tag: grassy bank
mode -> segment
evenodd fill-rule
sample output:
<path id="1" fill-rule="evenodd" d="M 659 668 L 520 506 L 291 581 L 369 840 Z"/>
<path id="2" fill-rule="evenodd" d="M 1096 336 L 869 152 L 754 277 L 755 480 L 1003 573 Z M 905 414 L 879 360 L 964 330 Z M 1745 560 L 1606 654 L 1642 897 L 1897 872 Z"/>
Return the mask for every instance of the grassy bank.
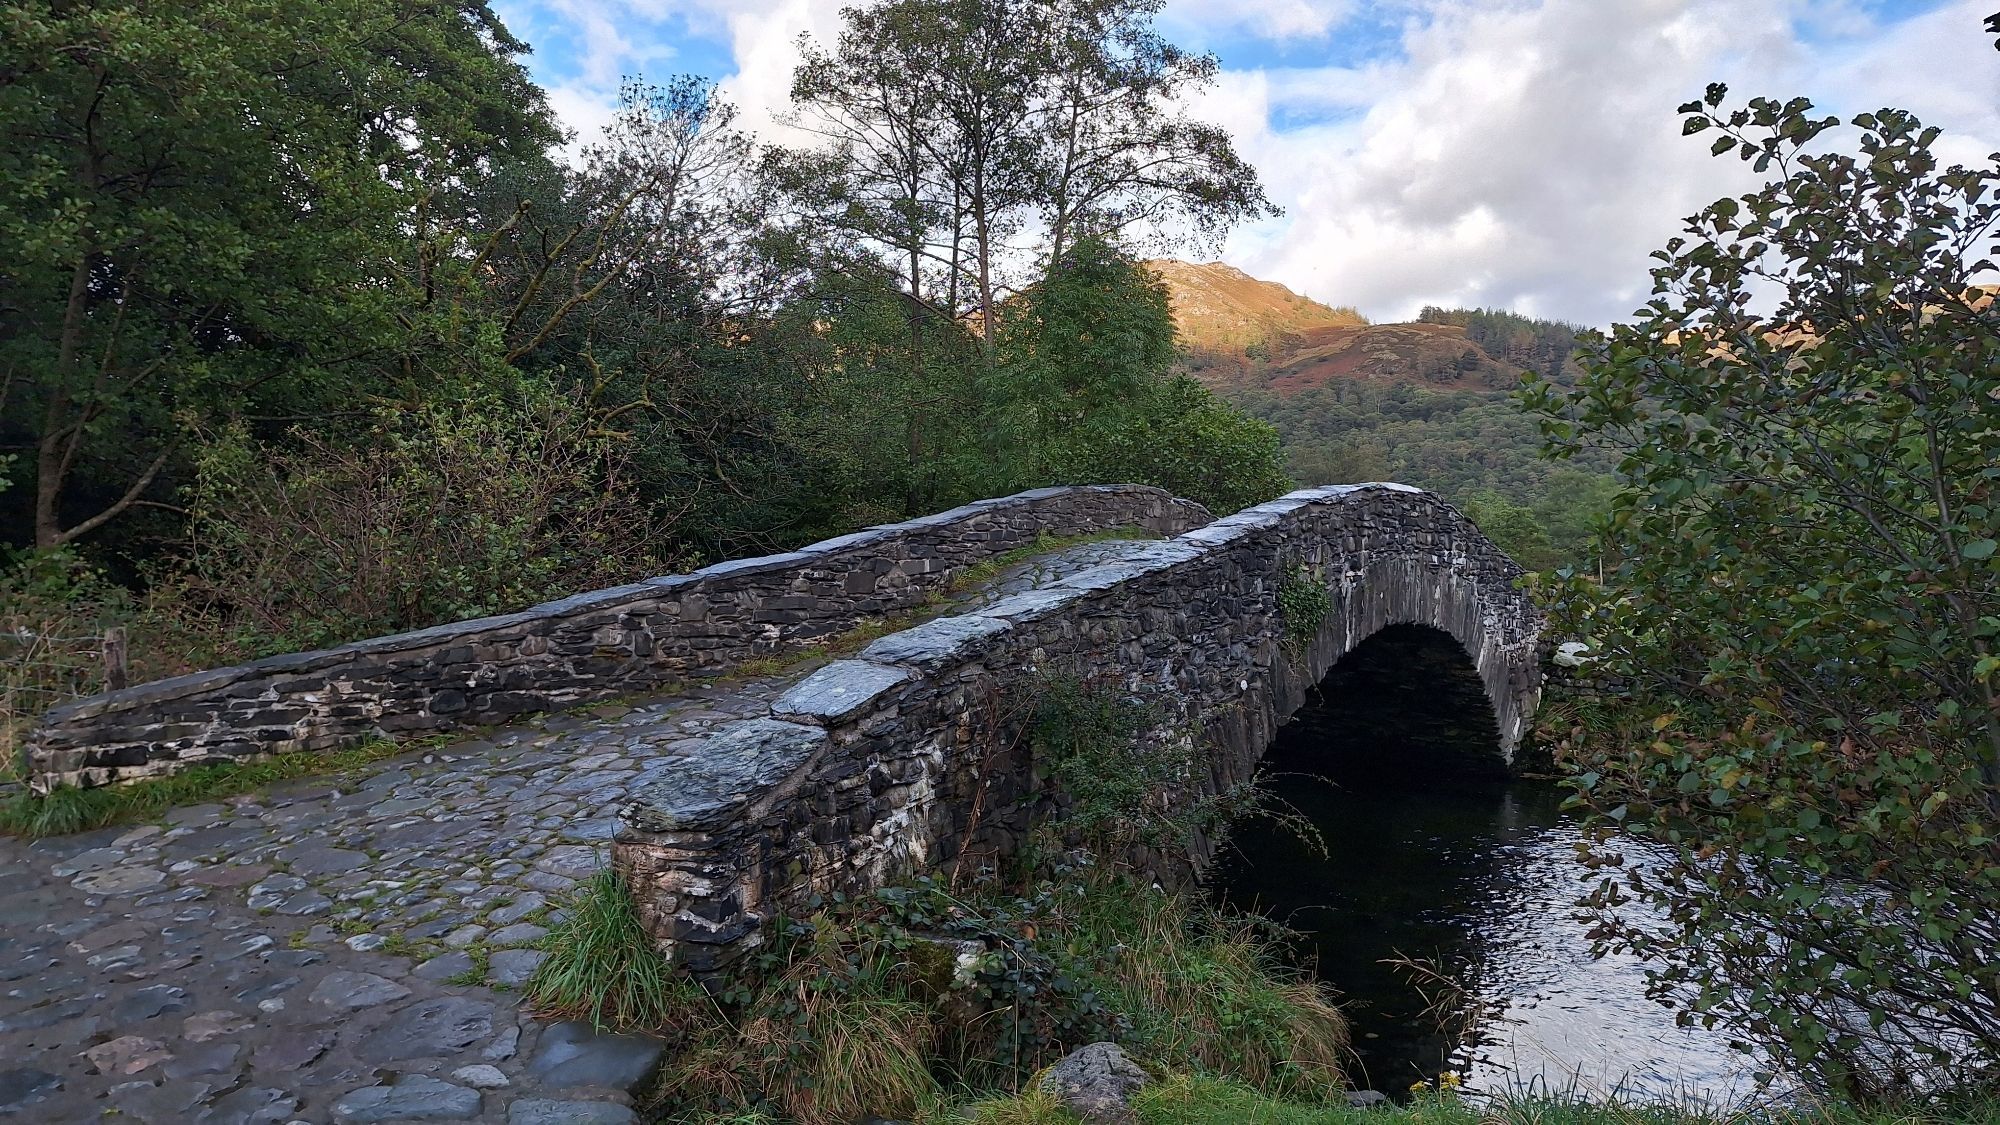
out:
<path id="1" fill-rule="evenodd" d="M 675 974 L 650 950 L 617 875 L 604 871 L 570 904 L 564 924 L 543 943 L 552 953 L 528 988 L 530 1003 L 543 1012 L 667 1036 L 673 1046 L 650 1101 L 652 1120 L 669 1125 L 844 1125 L 876 1115 L 923 1125 L 1076 1125 L 1077 1119 L 1034 1087 L 1038 1073 L 1077 1045 L 1117 1040 L 1155 1076 L 1133 1105 L 1140 1125 L 1958 1125 L 2000 1122 L 2000 1098 L 1976 1098 L 1870 1111 L 1841 1105 L 1742 1107 L 1723 1111 L 1597 1103 L 1559 1093 L 1485 1098 L 1445 1086 L 1417 1091 L 1405 1105 L 1350 1108 L 1341 1066 L 1348 1056 L 1346 1024 L 1318 984 L 1282 964 L 1261 927 L 1128 878 L 1099 874 L 1034 885 L 1027 894 L 955 893 L 934 883 L 891 889 L 785 924 L 748 970 L 711 994 Z"/>
<path id="2" fill-rule="evenodd" d="M 1436 1090 L 1424 1092 L 1405 1105 L 1358 1110 L 1339 1103 L 1270 1097 L 1232 1079 L 1181 1074 L 1165 1076 L 1140 1092 L 1134 1104 L 1141 1125 L 1991 1125 L 2000 1121 L 2000 1100 L 1974 1098 L 1918 1106 L 1863 1110 L 1841 1105 L 1745 1108 L 1707 1112 L 1656 1106 L 1590 1103 L 1578 1098 L 1552 1095 L 1487 1098 Z M 921 1125 L 1074 1125 L 1077 1120 L 1044 1095 L 1033 1093 L 946 1109 L 922 1121 Z"/>
<path id="3" fill-rule="evenodd" d="M 1083 1043 L 1112 1039 L 1161 1068 L 1226 1073 L 1269 1096 L 1326 1097 L 1342 1090 L 1347 1024 L 1318 984 L 1282 964 L 1266 935 L 1251 924 L 1121 876 L 1088 872 L 1015 891 L 956 891 L 935 881 L 889 890 L 784 923 L 746 970 L 711 997 L 667 974 L 641 935 L 623 886 L 607 871 L 589 885 L 545 944 L 551 952 L 528 989 L 540 1010 L 666 1035 L 675 1045 L 656 1094 L 657 1109 L 670 1121 L 740 1120 L 843 1125 L 871 1114 L 906 1119 L 957 1120 L 960 1106 L 1029 1089 L 1034 1073 Z"/>

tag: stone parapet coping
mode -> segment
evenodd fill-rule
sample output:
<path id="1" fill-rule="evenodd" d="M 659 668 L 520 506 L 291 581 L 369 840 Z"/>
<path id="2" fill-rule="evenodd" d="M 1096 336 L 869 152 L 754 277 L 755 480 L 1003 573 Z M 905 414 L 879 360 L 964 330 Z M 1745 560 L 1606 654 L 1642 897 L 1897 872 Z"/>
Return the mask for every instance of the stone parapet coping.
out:
<path id="1" fill-rule="evenodd" d="M 846 534 L 788 553 L 722 562 L 696 571 L 566 597 L 518 612 L 459 622 L 151 682 L 69 703 L 46 712 L 24 743 L 23 758 L 32 786 L 42 793 L 57 785 L 94 785 L 158 775 L 194 764 L 271 753 L 330 749 L 377 737 L 490 723 L 517 715 L 640 691 L 678 677 L 723 675 L 743 663 L 830 639 L 866 620 L 917 608 L 945 587 L 958 571 L 1047 535 L 1065 536 L 1130 527 L 1168 536 L 1205 524 L 1210 516 L 1201 506 L 1145 485 L 1088 485 L 1042 488 Z"/>

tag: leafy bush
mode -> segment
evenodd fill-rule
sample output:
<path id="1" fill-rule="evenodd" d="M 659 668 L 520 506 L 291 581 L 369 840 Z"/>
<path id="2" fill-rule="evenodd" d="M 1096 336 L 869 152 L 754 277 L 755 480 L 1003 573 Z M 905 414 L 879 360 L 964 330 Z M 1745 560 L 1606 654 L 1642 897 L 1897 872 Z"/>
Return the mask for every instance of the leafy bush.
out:
<path id="1" fill-rule="evenodd" d="M 242 649 L 268 651 L 311 647 L 518 609 L 552 597 L 635 580 L 664 570 L 672 556 L 668 517 L 640 500 L 624 475 L 626 457 L 616 435 L 605 432 L 587 407 L 550 389 L 523 382 L 507 390 L 464 401 L 380 412 L 364 441 L 347 443 L 300 432 L 292 449 L 259 445 L 237 427 L 218 434 L 200 456 L 189 555 L 175 576 L 174 587 L 196 611 L 217 621 Z"/>
<path id="2" fill-rule="evenodd" d="M 1556 734 L 1579 799 L 1601 819 L 1663 849 L 1665 864 L 1621 866 L 1615 836 L 1602 846 L 1603 943 L 1660 960 L 1659 993 L 1684 1003 L 1689 1018 L 1739 1026 L 1797 1071 L 1856 1098 L 1990 1077 L 2000 1065 L 2000 570 L 1993 561 L 2000 535 L 2000 309 L 1976 283 L 1994 267 L 1982 258 L 2000 221 L 2000 167 L 1941 170 L 1929 149 L 1937 134 L 1898 110 L 1858 115 L 1859 155 L 1824 145 L 1837 119 L 1812 117 L 1804 99 L 1724 111 L 1720 86 L 1684 108 L 1687 133 L 1718 132 L 1714 148 L 1782 175 L 1757 191 L 1711 204 L 1656 256 L 1654 296 L 1637 320 L 1596 343 L 1573 393 L 1544 383 L 1528 395 L 1555 454 L 1608 446 L 1625 458 L 1611 528 L 1620 556 L 1599 587 L 1575 579 L 1562 586 L 1556 635 L 1590 639 L 1594 672 L 1630 685 L 1630 696 Z M 1658 905 L 1660 916 L 1610 910 L 1630 894 Z"/>

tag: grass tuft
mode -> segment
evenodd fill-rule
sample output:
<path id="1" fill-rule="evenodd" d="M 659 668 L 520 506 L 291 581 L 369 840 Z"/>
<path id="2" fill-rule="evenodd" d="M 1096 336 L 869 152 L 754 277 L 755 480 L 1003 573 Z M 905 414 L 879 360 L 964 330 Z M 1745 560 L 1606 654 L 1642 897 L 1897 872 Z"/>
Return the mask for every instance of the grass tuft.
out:
<path id="1" fill-rule="evenodd" d="M 1296 1093 L 1320 1093 L 1344 1089 L 1350 1027 L 1324 988 L 1300 972 L 1284 967 L 1282 954 L 1252 920 L 1224 915 L 1184 895 L 1161 894 L 1125 880 L 1106 880 L 1079 896 L 1061 931 L 1074 950 L 1119 948 L 1120 954 L 1093 982 L 1109 1007 L 1132 1016 L 1131 1044 L 1139 1054 L 1173 1068 L 1230 1074 L 1259 1089 Z"/>
<path id="2" fill-rule="evenodd" d="M 674 970 L 654 948 L 639 922 L 629 892 L 616 870 L 604 868 L 582 885 L 566 904 L 566 920 L 542 941 L 549 952 L 525 988 L 529 1005 L 540 1015 L 589 1021 L 599 1030 L 685 1031 L 690 1020 L 712 1006 L 698 985 Z"/>
<path id="3" fill-rule="evenodd" d="M 88 789 L 61 786 L 44 797 L 21 791 L 0 805 L 0 834 L 33 838 L 76 833 L 119 824 L 155 820 L 174 807 L 205 803 L 246 793 L 271 784 L 308 777 L 340 774 L 433 745 L 435 739 L 408 743 L 378 741 L 343 750 L 319 752 L 300 751 L 251 760 L 196 766 L 171 775 Z"/>

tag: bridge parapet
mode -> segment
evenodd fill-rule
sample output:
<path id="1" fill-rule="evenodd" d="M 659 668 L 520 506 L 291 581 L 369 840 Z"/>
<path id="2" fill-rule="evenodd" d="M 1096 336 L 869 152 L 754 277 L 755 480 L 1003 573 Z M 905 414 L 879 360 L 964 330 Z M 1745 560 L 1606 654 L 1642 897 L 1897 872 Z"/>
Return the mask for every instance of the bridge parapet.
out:
<path id="1" fill-rule="evenodd" d="M 1458 638 L 1479 671 L 1500 724 L 1499 754 L 1510 759 L 1539 698 L 1541 615 L 1517 585 L 1523 571 L 1448 504 L 1406 485 L 1370 484 L 1303 490 L 1160 542 L 1133 542 L 1112 561 L 986 606 L 879 639 L 858 656 L 818 669 L 771 705 L 769 717 L 730 724 L 680 747 L 682 766 L 659 777 L 625 809 L 613 856 L 634 890 L 643 922 L 662 948 L 695 972 L 717 969 L 757 942 L 762 922 L 828 892 L 861 890 L 974 853 L 1006 853 L 1029 827 L 1038 797 L 1024 734 L 1039 680 L 1052 672 L 1176 698 L 1213 752 L 1209 782 L 1217 790 L 1249 775 L 1272 736 L 1334 662 L 1382 627 L 1410 623 L 1434 626 Z M 1296 567 L 1326 583 L 1334 608 L 1308 640 L 1289 639 L 1277 593 Z"/>
<path id="2" fill-rule="evenodd" d="M 915 609 L 937 594 L 959 571 L 1049 534 L 1063 536 L 1129 527 L 1169 536 L 1208 522 L 1209 512 L 1154 487 L 1107 485 L 1039 489 L 830 539 L 791 553 L 719 563 L 702 570 L 579 595 L 506 615 L 463 622 L 133 686 L 50 710 L 29 737 L 23 751 L 30 780 L 39 792 L 58 785 L 99 785 L 166 773 L 195 764 L 278 752 L 323 751 L 381 736 L 494 723 L 515 715 L 623 695 L 682 677 L 720 675 L 749 661 L 836 637 L 865 620 Z"/>

